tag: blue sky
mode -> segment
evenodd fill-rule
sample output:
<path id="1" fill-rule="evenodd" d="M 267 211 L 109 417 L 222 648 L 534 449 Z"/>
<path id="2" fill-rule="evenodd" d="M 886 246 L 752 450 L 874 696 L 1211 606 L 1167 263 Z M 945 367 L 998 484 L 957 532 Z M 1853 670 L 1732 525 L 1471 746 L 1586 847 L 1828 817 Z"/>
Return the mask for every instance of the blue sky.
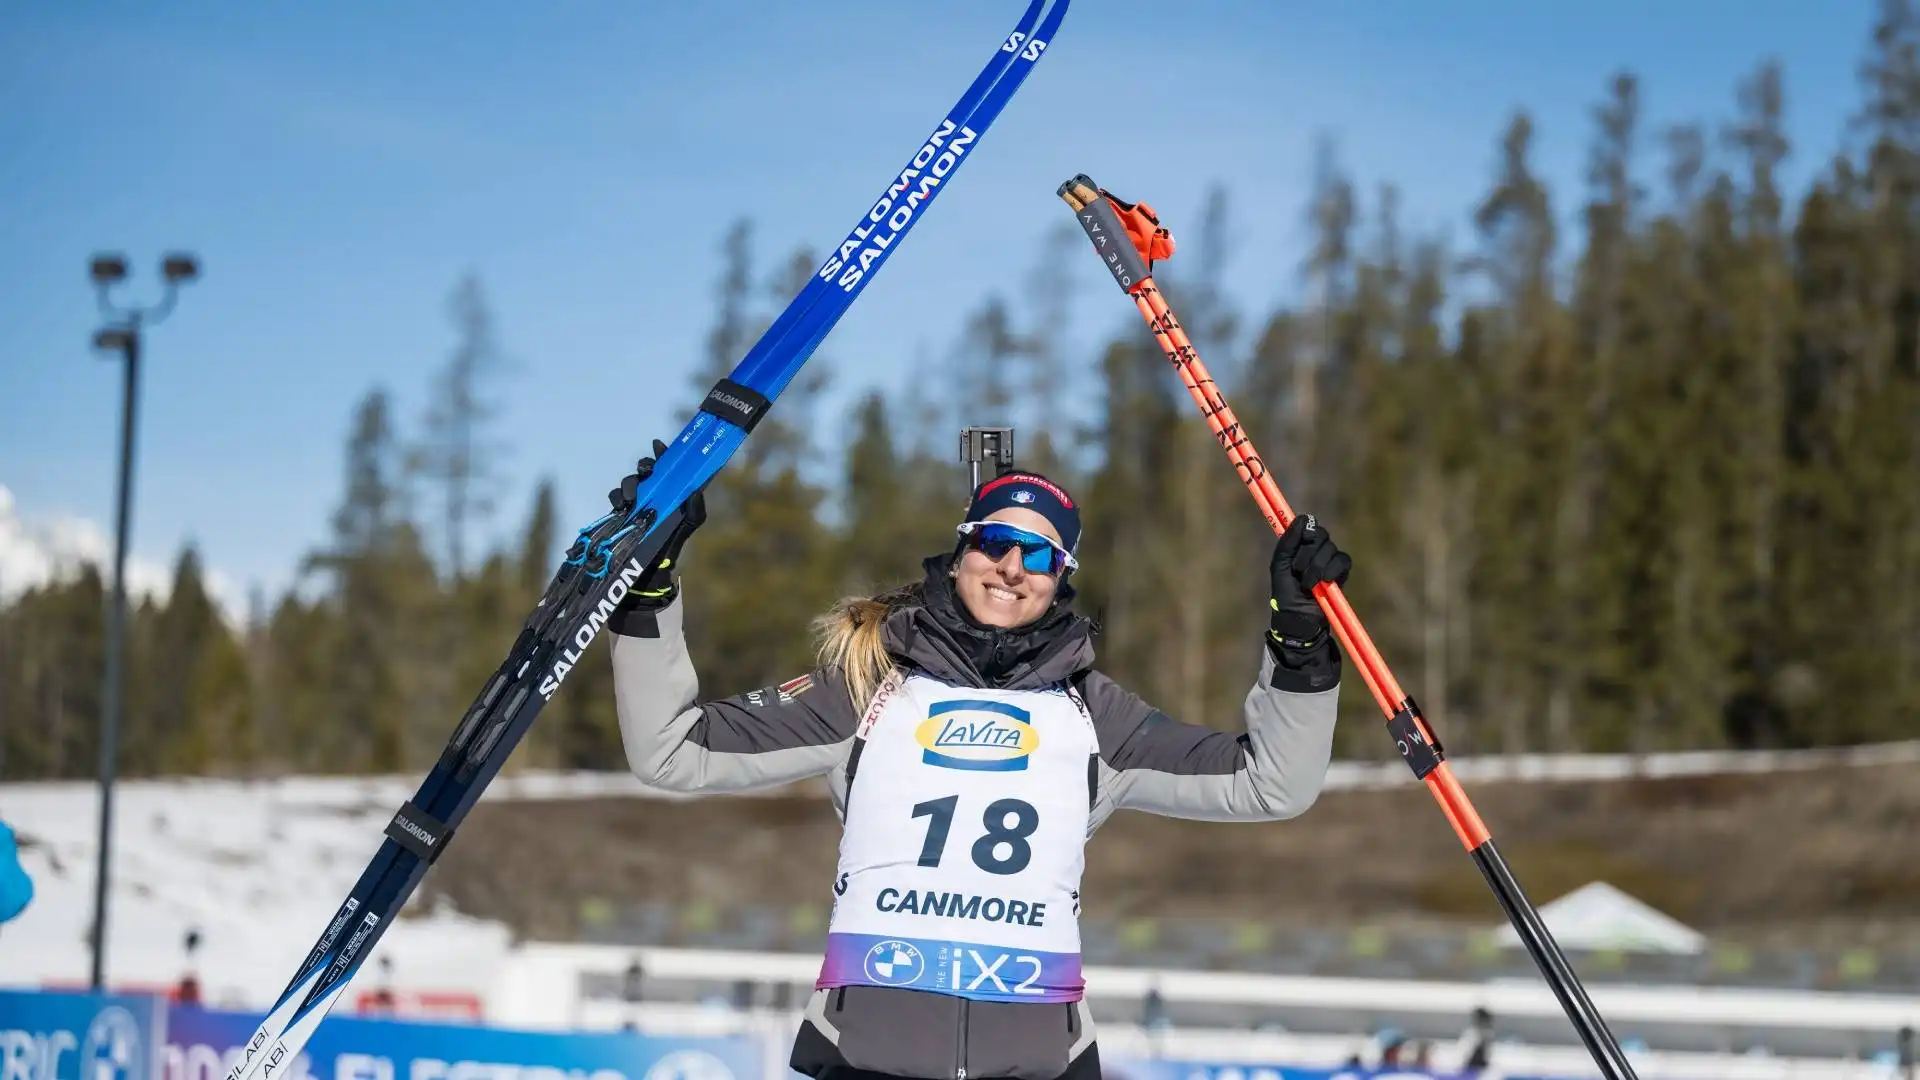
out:
<path id="1" fill-rule="evenodd" d="M 753 216 L 760 260 L 837 241 L 970 80 L 1022 9 L 1019 0 L 514 4 L 143 5 L 115 2 L 0 5 L 0 479 L 25 517 L 111 520 L 120 375 L 86 347 L 97 318 L 84 267 L 96 249 L 124 250 L 135 263 L 134 297 L 151 297 L 160 253 L 183 246 L 200 254 L 206 273 L 151 338 L 140 421 L 134 549 L 163 562 L 189 539 L 233 582 L 283 589 L 302 551 L 323 540 L 341 485 L 341 450 L 352 405 L 375 383 L 389 388 L 409 428 L 452 341 L 445 298 L 467 270 L 483 278 L 513 370 L 502 383 L 506 530 L 518 526 L 537 476 L 556 478 L 568 527 L 598 515 L 608 489 L 687 401 L 711 311 L 721 234 L 737 216 Z M 1516 106 L 1536 116 L 1539 165 L 1563 214 L 1578 205 L 1592 110 L 1616 69 L 1640 76 L 1645 127 L 1732 117 L 1737 82 L 1767 56 L 1784 62 L 1795 191 L 1842 145 L 1873 12 L 1867 0 L 1613 0 L 1315 3 L 1286 0 L 1078 0 L 1046 58 L 938 203 L 821 348 L 836 383 L 819 416 L 829 422 L 864 388 L 897 388 L 917 354 L 943 348 L 989 292 L 1016 295 L 1046 230 L 1068 218 L 1053 189 L 1076 171 L 1156 206 L 1177 238 L 1193 234 L 1207 186 L 1221 181 L 1235 200 L 1232 296 L 1252 309 L 1295 295 L 1313 143 L 1328 134 L 1362 189 L 1397 182 L 1407 224 L 1470 242 L 1467 213 L 1491 176 L 1497 137 Z M 1086 261 L 1070 332 L 1081 343 L 1137 328 L 1137 318 Z M 1651 138 L 1639 172 L 1656 189 L 1661 165 Z"/>

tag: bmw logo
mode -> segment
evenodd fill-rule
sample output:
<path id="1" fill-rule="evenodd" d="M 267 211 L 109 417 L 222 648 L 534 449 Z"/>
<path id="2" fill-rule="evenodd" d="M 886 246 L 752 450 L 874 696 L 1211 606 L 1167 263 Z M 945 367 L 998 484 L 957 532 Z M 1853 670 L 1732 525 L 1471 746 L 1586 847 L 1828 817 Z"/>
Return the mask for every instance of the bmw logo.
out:
<path id="1" fill-rule="evenodd" d="M 667 1053 L 646 1072 L 644 1080 L 736 1080 L 732 1070 L 720 1059 L 703 1051 L 686 1050 Z"/>
<path id="2" fill-rule="evenodd" d="M 923 953 L 912 944 L 897 940 L 887 940 L 875 944 L 867 953 L 864 964 L 866 974 L 881 985 L 896 986 L 911 985 L 921 977 L 926 967 Z"/>
<path id="3" fill-rule="evenodd" d="M 81 1080 L 126 1080 L 135 1075 L 144 1075 L 147 1070 L 142 1059 L 141 1032 L 132 1014 L 120 1006 L 108 1006 L 96 1014 L 88 1027 L 81 1052 Z"/>

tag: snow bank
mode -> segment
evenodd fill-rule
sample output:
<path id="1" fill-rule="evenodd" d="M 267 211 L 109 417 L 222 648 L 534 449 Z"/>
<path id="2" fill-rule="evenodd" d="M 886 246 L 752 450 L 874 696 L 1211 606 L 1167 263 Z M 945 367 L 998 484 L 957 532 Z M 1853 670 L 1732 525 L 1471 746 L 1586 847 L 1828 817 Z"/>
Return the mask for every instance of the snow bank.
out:
<path id="1" fill-rule="evenodd" d="M 112 894 L 109 898 L 106 981 L 127 988 L 172 986 L 189 967 L 183 943 L 188 930 L 198 930 L 203 943 L 193 961 L 209 1005 L 263 1008 L 277 995 L 377 849 L 390 814 L 412 790 L 382 782 L 305 780 L 249 783 L 191 781 L 127 783 L 116 788 Z M 0 985 L 85 984 L 89 978 L 98 808 L 96 791 L 87 785 L 0 785 L 0 814 L 21 837 L 23 864 L 36 883 L 37 899 L 17 920 L 0 927 Z M 377 985 L 383 956 L 398 987 L 464 990 L 484 997 L 511 942 L 506 927 L 445 912 L 413 912 L 390 929 L 354 984 L 357 990 Z"/>

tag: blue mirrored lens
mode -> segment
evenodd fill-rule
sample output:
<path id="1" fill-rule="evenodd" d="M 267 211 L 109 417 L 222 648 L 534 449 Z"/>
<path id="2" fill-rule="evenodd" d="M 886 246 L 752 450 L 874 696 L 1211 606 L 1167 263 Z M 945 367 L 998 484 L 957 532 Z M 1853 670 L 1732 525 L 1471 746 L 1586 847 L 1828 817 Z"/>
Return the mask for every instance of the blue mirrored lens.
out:
<path id="1" fill-rule="evenodd" d="M 998 560 L 1015 547 L 1022 550 L 1022 567 L 1029 573 L 1057 574 L 1064 563 L 1064 555 L 1045 537 L 1011 525 L 989 524 L 976 529 L 972 535 L 977 547 L 990 558 Z"/>

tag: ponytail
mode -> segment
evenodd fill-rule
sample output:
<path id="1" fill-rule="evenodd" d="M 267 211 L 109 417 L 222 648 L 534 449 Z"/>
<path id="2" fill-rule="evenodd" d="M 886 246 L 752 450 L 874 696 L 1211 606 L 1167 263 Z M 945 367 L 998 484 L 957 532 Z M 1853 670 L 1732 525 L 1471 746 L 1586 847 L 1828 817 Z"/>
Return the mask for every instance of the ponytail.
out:
<path id="1" fill-rule="evenodd" d="M 884 644 L 883 631 L 888 617 L 893 611 L 918 597 L 920 586 L 916 584 L 894 589 L 872 597 L 843 597 L 827 611 L 813 620 L 812 627 L 816 642 L 818 666 L 823 669 L 840 669 L 844 674 L 850 699 L 856 713 L 864 713 L 877 689 L 896 672 L 896 663 Z"/>

